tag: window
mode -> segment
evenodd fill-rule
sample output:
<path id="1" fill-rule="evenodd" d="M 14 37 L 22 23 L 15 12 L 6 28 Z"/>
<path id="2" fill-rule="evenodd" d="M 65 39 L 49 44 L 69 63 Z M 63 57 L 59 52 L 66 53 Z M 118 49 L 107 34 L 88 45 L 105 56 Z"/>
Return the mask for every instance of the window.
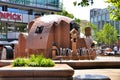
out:
<path id="1" fill-rule="evenodd" d="M 50 6 L 57 7 L 59 7 L 59 0 L 48 0 L 47 4 Z"/>
<path id="2" fill-rule="evenodd" d="M 110 21 L 110 17 L 109 14 L 110 13 L 106 14 L 106 21 Z"/>
<path id="3" fill-rule="evenodd" d="M 101 16 L 98 16 L 98 21 L 101 21 Z"/>
<path id="4" fill-rule="evenodd" d="M 92 17 L 90 21 L 92 24 L 94 22 Z"/>
<path id="5" fill-rule="evenodd" d="M 44 26 L 39 26 L 41 27 L 37 26 L 35 33 L 40 34 L 42 33 Z"/>
<path id="6" fill-rule="evenodd" d="M 97 22 L 97 17 L 98 16 L 94 17 L 94 21 Z"/>
<path id="7" fill-rule="evenodd" d="M 37 5 L 45 5 L 46 1 L 42 0 L 37 0 L 36 4 L 37 2 Z"/>
<path id="8" fill-rule="evenodd" d="M 10 12 L 17 13 L 20 11 L 18 9 L 12 8 L 8 8 L 9 13 Z"/>
<path id="9" fill-rule="evenodd" d="M 78 32 L 80 27 L 79 25 L 79 23 L 78 25 L 75 21 L 71 21 L 70 24 L 70 29 L 71 31 L 74 27 Z"/>
<path id="10" fill-rule="evenodd" d="M 27 24 L 21 23 L 15 23 L 15 26 L 16 32 L 27 32 Z"/>
<path id="11" fill-rule="evenodd" d="M 91 9 L 90 13 L 90 17 L 93 17 L 93 11 Z"/>
<path id="12" fill-rule="evenodd" d="M 15 27 L 14 23 L 6 23 L 7 28 L 7 32 L 14 32 L 15 31 Z"/>
<path id="13" fill-rule="evenodd" d="M 7 33 L 6 29 L 7 31 L 6 27 L 6 23 L 4 22 L 0 22 L 0 39 L 6 39 L 6 34 L 7 36 L 6 31 Z"/>
<path id="14" fill-rule="evenodd" d="M 102 17 L 102 21 L 105 21 L 105 14 L 103 14 Z"/>

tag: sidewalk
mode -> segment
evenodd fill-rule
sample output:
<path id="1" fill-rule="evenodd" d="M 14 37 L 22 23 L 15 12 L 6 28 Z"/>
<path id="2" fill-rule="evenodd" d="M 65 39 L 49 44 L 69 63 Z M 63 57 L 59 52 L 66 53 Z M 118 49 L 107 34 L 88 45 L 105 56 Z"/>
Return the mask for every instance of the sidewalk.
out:
<path id="1" fill-rule="evenodd" d="M 73 76 L 74 77 L 78 75 L 89 74 L 97 74 L 107 76 L 112 80 L 120 80 L 120 69 L 77 69 L 79 70 L 75 70 L 75 72 Z"/>

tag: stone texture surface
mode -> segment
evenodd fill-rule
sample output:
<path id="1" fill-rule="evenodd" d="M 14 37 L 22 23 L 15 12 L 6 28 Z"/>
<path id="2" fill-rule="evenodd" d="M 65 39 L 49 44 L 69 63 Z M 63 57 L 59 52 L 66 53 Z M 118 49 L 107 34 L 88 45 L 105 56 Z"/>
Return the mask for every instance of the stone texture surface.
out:
<path id="1" fill-rule="evenodd" d="M 72 68 L 66 64 L 57 64 L 53 67 L 17 67 L 5 66 L 0 68 L 0 77 L 72 77 L 74 73 L 74 72 L 73 68 Z"/>
<path id="2" fill-rule="evenodd" d="M 18 40 L 19 43 L 17 44 L 15 44 L 14 49 L 14 58 L 21 57 L 27 57 L 26 46 L 26 39 L 28 35 L 29 34 L 21 33 L 20 34 Z"/>
<path id="3" fill-rule="evenodd" d="M 59 51 L 60 48 L 68 48 L 72 49 L 72 46 L 70 32 L 70 23 L 72 20 L 73 19 L 64 16 L 56 15 L 48 15 L 46 16 L 40 17 L 35 19 L 28 24 L 28 36 L 25 35 L 27 34 L 20 34 L 19 39 L 19 40 L 18 44 L 15 45 L 15 49 L 14 52 L 15 50 L 14 56 L 15 54 L 14 58 L 19 57 L 28 57 L 32 54 L 33 54 L 37 55 L 42 54 L 46 57 L 51 58 L 51 54 L 52 44 L 54 41 L 57 45 Z M 79 37 L 77 41 L 75 46 L 77 46 L 74 48 L 78 48 L 77 49 L 82 47 L 86 47 L 88 49 L 92 48 L 90 47 L 92 43 L 92 40 L 90 36 L 91 36 L 91 31 L 90 27 L 87 27 L 85 30 L 85 34 L 87 38 L 82 39 Z M 38 27 L 42 27 L 40 26 L 44 26 L 44 27 L 41 33 L 35 33 L 37 28 Z M 90 53 L 89 53 L 89 54 L 93 55 Z M 95 55 L 94 55 L 95 57 L 97 56 Z"/>

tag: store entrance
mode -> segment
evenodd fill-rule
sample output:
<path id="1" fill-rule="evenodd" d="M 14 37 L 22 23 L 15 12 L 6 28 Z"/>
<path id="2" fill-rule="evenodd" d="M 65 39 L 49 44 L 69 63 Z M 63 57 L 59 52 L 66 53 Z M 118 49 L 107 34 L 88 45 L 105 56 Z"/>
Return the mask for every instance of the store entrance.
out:
<path id="1" fill-rule="evenodd" d="M 0 40 L 5 40 L 9 41 L 18 39 L 19 33 L 22 32 L 27 32 L 27 24 L 25 23 L 21 23 L 7 22 L 0 22 Z"/>
<path id="2" fill-rule="evenodd" d="M 7 34 L 6 37 L 7 35 L 7 40 L 10 39 L 15 39 L 16 37 L 15 25 L 16 24 L 12 22 L 8 22 L 7 24 L 6 22 L 7 32 L 6 30 Z"/>
<path id="3" fill-rule="evenodd" d="M 0 22 L 0 40 L 7 40 L 9 38 L 13 38 L 13 32 L 15 32 L 15 24 L 12 22 Z M 12 34 L 11 35 L 11 33 L 12 33 Z"/>

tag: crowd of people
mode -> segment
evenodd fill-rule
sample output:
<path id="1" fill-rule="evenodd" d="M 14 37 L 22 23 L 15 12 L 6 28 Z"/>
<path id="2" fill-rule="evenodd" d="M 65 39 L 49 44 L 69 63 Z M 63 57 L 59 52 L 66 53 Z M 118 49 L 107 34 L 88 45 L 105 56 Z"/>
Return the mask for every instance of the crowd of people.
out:
<path id="1" fill-rule="evenodd" d="M 120 54 L 119 47 L 116 45 L 114 45 L 111 47 L 103 45 L 104 46 L 98 46 L 96 50 L 97 53 L 99 54 L 112 55 L 116 55 Z"/>

